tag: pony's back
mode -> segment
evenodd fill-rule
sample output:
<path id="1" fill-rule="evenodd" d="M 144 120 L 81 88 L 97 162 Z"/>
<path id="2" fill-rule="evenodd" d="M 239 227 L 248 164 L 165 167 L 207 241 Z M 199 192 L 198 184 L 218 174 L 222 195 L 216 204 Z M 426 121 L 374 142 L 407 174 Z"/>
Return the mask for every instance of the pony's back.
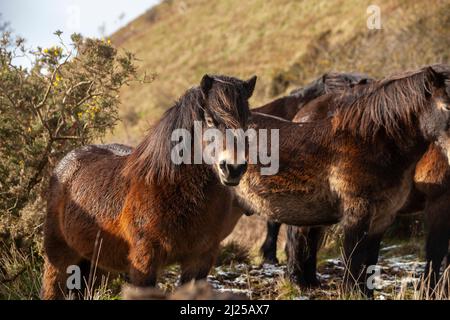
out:
<path id="1" fill-rule="evenodd" d="M 108 158 L 115 156 L 126 156 L 130 154 L 133 150 L 133 148 L 129 146 L 121 144 L 106 144 L 102 145 L 98 144 L 99 145 L 88 145 L 72 150 L 61 159 L 55 168 L 53 175 L 62 183 L 67 182 L 79 168 L 83 159 L 92 158 L 102 159 L 104 157 Z"/>
<path id="2" fill-rule="evenodd" d="M 60 161 L 56 167 L 50 180 L 47 208 L 48 215 L 58 216 L 58 220 L 64 219 L 65 207 L 69 206 L 73 209 L 89 211 L 92 215 L 98 215 L 114 217 L 119 214 L 126 194 L 126 181 L 121 178 L 121 171 L 125 163 L 127 156 L 132 152 L 133 148 L 125 145 L 117 144 L 107 144 L 105 145 L 89 145 L 81 147 L 70 152 Z M 99 200 L 95 202 L 89 201 L 93 197 L 98 197 Z"/>
<path id="3" fill-rule="evenodd" d="M 353 73 L 341 73 L 331 72 L 325 74 L 303 87 L 294 90 L 287 96 L 279 98 L 269 103 L 258 108 L 252 109 L 253 112 L 256 112 L 276 116 L 288 120 L 292 120 L 300 109 L 301 111 L 307 103 L 327 93 L 337 93 L 341 92 L 347 88 L 372 82 L 373 80 L 365 74 Z"/>

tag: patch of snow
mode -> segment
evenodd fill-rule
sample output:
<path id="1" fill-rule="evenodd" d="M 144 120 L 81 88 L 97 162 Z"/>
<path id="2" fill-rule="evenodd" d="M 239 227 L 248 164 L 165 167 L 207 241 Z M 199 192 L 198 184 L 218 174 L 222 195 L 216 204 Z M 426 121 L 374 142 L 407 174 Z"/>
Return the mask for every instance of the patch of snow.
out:
<path id="1" fill-rule="evenodd" d="M 395 257 L 389 258 L 381 261 L 381 265 L 390 269 L 394 272 L 405 272 L 420 273 L 424 271 L 426 262 L 417 261 L 417 256 L 413 255 L 404 255 L 406 256 Z"/>
<path id="2" fill-rule="evenodd" d="M 394 249 L 402 247 L 399 245 L 392 245 L 390 246 L 384 247 L 379 250 L 382 252 L 384 252 Z"/>
<path id="3" fill-rule="evenodd" d="M 322 280 L 326 280 L 331 278 L 331 275 L 329 274 L 325 274 L 317 273 L 318 278 L 320 278 Z"/>
<path id="4" fill-rule="evenodd" d="M 297 297 L 296 297 L 292 300 L 310 300 L 310 297 L 306 296 L 299 296 Z"/>
<path id="5" fill-rule="evenodd" d="M 221 293 L 228 292 L 239 294 L 244 294 L 248 296 L 249 296 L 253 293 L 250 290 L 246 289 L 227 288 L 226 288 L 220 288 L 216 290 Z"/>

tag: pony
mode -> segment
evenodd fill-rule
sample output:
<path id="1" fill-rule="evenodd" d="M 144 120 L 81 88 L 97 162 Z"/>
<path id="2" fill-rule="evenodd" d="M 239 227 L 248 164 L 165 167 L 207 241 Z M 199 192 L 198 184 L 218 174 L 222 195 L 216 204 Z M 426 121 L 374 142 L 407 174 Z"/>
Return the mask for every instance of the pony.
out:
<path id="1" fill-rule="evenodd" d="M 446 151 L 450 145 L 446 143 L 450 129 L 450 91 L 447 84 L 450 77 L 449 68 L 444 65 L 433 65 L 409 72 L 398 74 L 361 86 L 348 89 L 341 93 L 329 93 L 314 100 L 314 109 L 328 110 L 327 117 L 314 122 L 297 124 L 274 117 L 256 113 L 252 114 L 252 128 L 279 129 L 280 169 L 277 175 L 262 177 L 257 169 L 261 165 L 251 165 L 235 191 L 240 206 L 251 212 L 263 215 L 272 220 L 298 226 L 315 226 L 342 223 L 345 235 L 344 242 L 344 255 L 347 265 L 344 277 L 344 287 L 348 290 L 358 288 L 370 295 L 371 289 L 366 286 L 366 266 L 377 264 L 380 240 L 383 234 L 407 199 L 413 184 L 414 172 L 417 163 L 426 152 L 430 144 L 439 141 Z"/>
<path id="2" fill-rule="evenodd" d="M 430 146 L 427 152 L 417 164 L 414 177 L 415 188 L 409 197 L 415 200 L 415 210 L 402 209 L 403 213 L 414 212 L 419 208 L 423 208 L 427 225 L 427 229 L 425 249 L 427 262 L 423 277 L 427 281 L 430 293 L 434 294 L 435 287 L 440 278 L 440 271 L 444 258 L 446 257 L 445 269 L 450 266 L 450 253 L 449 249 L 450 233 L 450 167 L 448 163 L 448 155 L 443 152 L 445 149 L 438 143 Z"/>
<path id="3" fill-rule="evenodd" d="M 426 266 L 423 276 L 432 294 L 439 279 L 443 260 L 446 258 L 445 269 L 450 265 L 449 252 L 450 230 L 450 209 L 449 205 L 450 195 L 450 167 L 446 156 L 439 142 L 431 144 L 424 156 L 420 159 L 415 168 L 413 188 L 404 207 L 399 210 L 398 214 L 408 214 L 423 211 L 427 225 L 425 250 L 426 254 Z M 306 287 L 311 287 L 319 285 L 316 273 L 316 255 L 324 235 L 324 228 L 319 227 L 303 228 L 305 227 L 288 226 L 286 250 L 288 257 L 288 263 L 287 272 L 290 279 L 301 286 Z M 306 117 L 312 122 L 327 116 L 323 110 L 312 110 L 312 104 L 307 106 L 296 115 L 293 120 L 297 121 Z"/>
<path id="4" fill-rule="evenodd" d="M 288 120 L 292 120 L 297 114 L 304 114 L 305 117 L 297 120 L 296 122 L 309 122 L 308 116 L 311 114 L 311 110 L 304 110 L 305 105 L 316 98 L 325 94 L 333 92 L 341 92 L 347 88 L 370 83 L 374 80 L 370 78 L 365 74 L 359 73 L 346 73 L 330 72 L 324 74 L 302 88 L 298 88 L 293 91 L 287 96 L 279 98 L 269 103 L 258 108 L 252 109 L 252 111 L 279 117 Z M 266 237 L 260 249 L 264 263 L 277 264 L 278 260 L 276 256 L 277 239 L 281 224 L 273 221 L 268 220 L 266 228 Z M 289 274 L 305 274 L 303 273 L 293 272 L 289 265 L 287 270 Z M 309 233 L 305 233 L 304 236 L 308 236 Z M 313 111 L 317 114 L 317 109 Z"/>
<path id="5" fill-rule="evenodd" d="M 419 161 L 415 169 L 414 186 L 404 207 L 398 213 L 405 214 L 424 211 L 427 224 L 426 251 L 426 259 L 427 263 L 423 277 L 427 282 L 432 295 L 434 288 L 440 277 L 440 270 L 444 259 L 446 256 L 446 269 L 450 263 L 449 245 L 450 235 L 450 209 L 448 205 L 450 198 L 450 168 L 446 156 L 442 151 L 442 147 L 435 143 L 430 145 L 429 149 Z M 287 233 L 286 253 L 288 257 L 287 268 L 288 277 L 295 283 L 303 287 L 312 287 L 320 285 L 316 272 L 316 261 L 317 253 L 324 235 L 324 227 L 304 227 L 288 226 Z M 307 103 L 293 118 L 294 122 L 313 121 L 328 117 L 328 110 L 324 109 L 320 110 L 314 108 L 314 103 Z M 266 243 L 271 243 L 265 252 L 269 257 L 276 255 L 276 241 L 280 224 L 269 222 Z"/>
<path id="6" fill-rule="evenodd" d="M 159 270 L 168 264 L 177 263 L 181 265 L 180 283 L 205 278 L 214 262 L 227 218 L 229 214 L 233 195 L 229 186 L 236 186 L 246 170 L 246 163 L 238 163 L 225 152 L 217 156 L 217 160 L 211 164 L 173 163 L 171 153 L 176 142 L 171 140 L 174 130 L 180 129 L 193 133 L 195 121 L 201 122 L 203 130 L 213 128 L 223 132 L 227 129 L 247 129 L 250 114 L 248 100 L 254 91 L 256 76 L 246 81 L 222 75 L 204 75 L 199 85 L 188 90 L 162 117 L 149 131 L 145 138 L 135 149 L 120 145 L 91 145 L 82 147 L 67 154 L 56 167 L 51 178 L 48 194 L 47 212 L 44 230 L 45 261 L 41 296 L 45 299 L 62 299 L 70 293 L 66 284 L 68 267 L 75 265 L 81 266 L 93 264 L 102 270 L 127 273 L 132 285 L 140 287 L 155 286 Z M 193 142 L 182 140 L 187 145 Z M 87 270 L 81 270 L 84 277 Z"/>
<path id="7" fill-rule="evenodd" d="M 278 98 L 260 107 L 251 109 L 252 112 L 262 113 L 282 118 L 288 120 L 292 120 L 295 116 L 303 107 L 306 103 L 324 94 L 335 92 L 341 92 L 346 88 L 361 84 L 368 84 L 371 80 L 367 75 L 359 73 L 346 73 L 330 72 L 324 74 L 302 88 L 298 88 L 292 91 L 289 95 Z"/>
<path id="8" fill-rule="evenodd" d="M 443 152 L 442 143 L 449 143 L 444 140 L 430 145 L 424 156 L 420 159 L 415 168 L 414 185 L 404 206 L 398 213 L 406 214 L 424 211 L 427 228 L 425 249 L 426 253 L 426 266 L 423 276 L 427 283 L 430 293 L 433 294 L 436 284 L 439 280 L 443 260 L 446 256 L 445 269 L 450 265 L 449 243 L 450 239 L 450 208 L 448 204 L 450 199 L 450 167 L 447 160 L 448 156 Z M 288 277 L 294 282 L 303 287 L 311 287 L 319 285 L 316 272 L 316 255 L 324 235 L 324 228 L 318 227 L 305 228 L 305 227 L 288 226 L 286 250 L 288 258 L 287 269 Z M 314 109 L 314 103 L 307 103 L 296 115 L 292 120 L 296 122 L 309 121 L 316 121 L 328 116 L 328 110 L 322 110 Z M 273 223 L 268 231 L 268 238 L 275 239 L 269 253 L 276 252 L 276 239 L 279 226 Z"/>

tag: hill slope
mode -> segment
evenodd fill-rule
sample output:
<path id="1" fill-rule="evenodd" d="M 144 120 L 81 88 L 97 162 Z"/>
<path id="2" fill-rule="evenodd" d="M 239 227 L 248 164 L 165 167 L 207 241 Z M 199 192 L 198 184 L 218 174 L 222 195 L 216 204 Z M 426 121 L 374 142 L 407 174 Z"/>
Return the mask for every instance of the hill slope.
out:
<path id="1" fill-rule="evenodd" d="M 259 78 L 255 95 L 252 99 L 253 107 L 263 103 L 330 70 L 341 71 L 363 71 L 377 77 L 401 70 L 437 62 L 450 62 L 450 0 L 432 0 L 413 1 L 401 0 L 377 0 L 381 10 L 382 30 L 369 30 L 366 25 L 367 7 L 374 1 L 346 0 L 306 0 L 302 1 L 230 0 L 217 1 L 203 0 L 167 0 L 150 10 L 113 35 L 111 40 L 118 46 L 133 52 L 141 59 L 141 68 L 158 74 L 157 79 L 149 85 L 134 84 L 121 92 L 123 122 L 109 140 L 135 143 L 142 137 L 144 130 L 188 88 L 196 84 L 204 73 L 220 73 L 246 77 L 257 74 Z"/>

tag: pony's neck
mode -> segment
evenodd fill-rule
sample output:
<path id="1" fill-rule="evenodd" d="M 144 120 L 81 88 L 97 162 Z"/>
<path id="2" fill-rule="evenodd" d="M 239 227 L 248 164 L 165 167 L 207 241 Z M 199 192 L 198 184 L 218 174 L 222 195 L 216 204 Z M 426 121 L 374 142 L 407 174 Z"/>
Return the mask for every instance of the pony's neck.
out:
<path id="1" fill-rule="evenodd" d="M 171 108 L 167 110 L 161 119 L 152 127 L 147 135 L 142 142 L 138 145 L 133 153 L 129 157 L 124 169 L 125 175 L 136 177 L 144 180 L 148 183 L 154 183 L 158 184 L 171 182 L 178 178 L 181 172 L 179 167 L 172 160 L 171 156 L 174 143 L 171 138 L 175 130 L 185 130 L 192 132 L 193 125 L 195 120 L 198 116 L 198 90 L 191 89 L 181 100 Z"/>
<path id="2" fill-rule="evenodd" d="M 166 181 L 166 183 L 175 185 L 186 182 L 189 184 L 197 186 L 203 186 L 212 183 L 218 183 L 219 181 L 214 172 L 211 166 L 206 164 L 181 164 L 177 174 L 172 181 Z"/>
<path id="3" fill-rule="evenodd" d="M 422 139 L 418 119 L 421 113 L 430 107 L 429 95 L 432 80 L 427 72 L 421 71 L 389 77 L 366 86 L 349 89 L 341 95 L 335 95 L 333 100 L 337 115 L 334 121 L 335 130 L 347 130 L 368 140 L 383 134 L 396 141 L 400 145 L 415 139 Z"/>

